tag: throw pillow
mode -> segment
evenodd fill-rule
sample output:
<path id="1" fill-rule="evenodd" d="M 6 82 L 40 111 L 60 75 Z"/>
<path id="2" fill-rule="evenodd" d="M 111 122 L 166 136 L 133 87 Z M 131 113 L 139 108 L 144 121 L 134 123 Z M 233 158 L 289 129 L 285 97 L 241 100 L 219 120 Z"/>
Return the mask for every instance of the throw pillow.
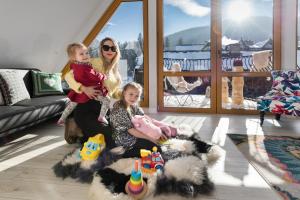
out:
<path id="1" fill-rule="evenodd" d="M 36 71 L 32 71 L 33 85 L 33 96 L 39 96 L 52 95 L 63 94 L 63 91 L 61 83 L 61 74 L 59 73 L 49 73 Z"/>
<path id="2" fill-rule="evenodd" d="M 25 84 L 23 80 L 23 76 L 19 71 L 13 70 L 9 70 L 5 71 L 0 71 L 0 85 L 1 91 L 3 95 L 4 101 L 6 105 L 12 105 L 22 100 L 26 99 L 30 99 L 30 96 L 26 88 Z"/>

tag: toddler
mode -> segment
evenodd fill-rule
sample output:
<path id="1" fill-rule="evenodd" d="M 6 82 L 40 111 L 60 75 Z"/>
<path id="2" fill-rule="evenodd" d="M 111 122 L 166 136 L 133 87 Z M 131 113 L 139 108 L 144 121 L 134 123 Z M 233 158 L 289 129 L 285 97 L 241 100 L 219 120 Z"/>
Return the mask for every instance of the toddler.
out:
<path id="1" fill-rule="evenodd" d="M 102 104 L 100 113 L 97 121 L 108 124 L 107 120 L 106 120 L 105 116 L 109 108 L 110 102 L 108 95 L 108 90 L 104 85 L 104 81 L 107 77 L 103 74 L 98 72 L 93 69 L 90 63 L 90 58 L 87 47 L 80 43 L 73 43 L 67 46 L 67 52 L 69 59 L 70 63 L 70 67 L 73 71 L 75 80 L 85 86 L 96 86 L 95 89 L 100 90 L 101 94 L 97 96 L 96 100 L 100 101 Z M 85 103 L 91 99 L 84 93 L 77 93 L 72 89 L 68 94 L 70 101 L 65 109 L 57 123 L 62 126 L 70 113 L 74 110 L 78 103 Z"/>

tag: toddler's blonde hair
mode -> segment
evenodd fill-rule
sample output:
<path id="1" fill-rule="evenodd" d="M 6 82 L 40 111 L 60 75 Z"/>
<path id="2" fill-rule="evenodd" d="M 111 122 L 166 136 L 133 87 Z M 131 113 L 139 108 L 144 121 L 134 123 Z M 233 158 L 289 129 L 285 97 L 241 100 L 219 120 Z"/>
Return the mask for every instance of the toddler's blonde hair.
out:
<path id="1" fill-rule="evenodd" d="M 67 48 L 67 53 L 70 60 L 73 60 L 74 58 L 75 53 L 77 49 L 87 49 L 87 48 L 84 44 L 80 43 L 72 43 L 68 45 Z"/>

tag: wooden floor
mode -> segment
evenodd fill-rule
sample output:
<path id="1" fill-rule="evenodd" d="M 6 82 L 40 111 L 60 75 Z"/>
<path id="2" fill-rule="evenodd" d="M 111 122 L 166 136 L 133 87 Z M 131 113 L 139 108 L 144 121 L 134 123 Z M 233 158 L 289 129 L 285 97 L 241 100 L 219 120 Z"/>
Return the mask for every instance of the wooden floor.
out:
<path id="1" fill-rule="evenodd" d="M 73 146 L 68 145 L 64 142 L 63 135 L 63 128 L 56 126 L 55 120 L 52 120 L 33 128 L 22 131 L 25 135 L 1 147 L 0 148 L 0 200 L 18 200 L 23 199 L 30 200 L 86 200 L 89 187 L 89 185 L 78 183 L 71 179 L 62 180 L 54 176 L 51 167 L 61 159 Z M 209 175 L 217 187 L 213 195 L 208 197 L 202 196 L 197 199 L 224 200 L 261 200 L 272 200 L 281 199 L 260 176 L 237 149 L 230 139 L 226 137 L 226 133 L 253 134 L 280 135 L 285 135 L 300 136 L 300 124 L 296 119 L 284 118 L 279 122 L 267 117 L 263 129 L 259 125 L 258 116 L 209 115 L 177 115 L 165 113 L 153 116 L 159 119 L 178 124 L 182 123 L 189 124 L 199 133 L 204 140 L 211 141 L 220 145 L 225 149 L 224 154 L 215 167 L 209 169 Z"/>

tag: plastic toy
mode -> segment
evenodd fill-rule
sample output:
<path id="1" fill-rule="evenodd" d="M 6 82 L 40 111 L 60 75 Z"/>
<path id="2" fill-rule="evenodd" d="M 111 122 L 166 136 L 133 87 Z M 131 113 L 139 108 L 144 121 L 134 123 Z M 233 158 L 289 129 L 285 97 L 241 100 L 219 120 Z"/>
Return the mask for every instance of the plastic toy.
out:
<path id="1" fill-rule="evenodd" d="M 103 134 L 98 134 L 93 137 L 89 137 L 88 141 L 84 143 L 84 145 L 81 151 L 80 150 L 80 155 L 82 159 L 83 160 L 87 160 L 92 161 L 90 160 L 95 160 L 97 159 L 99 155 L 105 147 L 106 146 L 104 136 Z"/>
<path id="2" fill-rule="evenodd" d="M 147 191 L 147 185 L 143 180 L 141 171 L 139 169 L 139 162 L 137 159 L 135 162 L 134 170 L 132 170 L 130 179 L 127 183 L 125 187 L 127 194 L 135 199 L 142 199 L 146 193 Z"/>
<path id="3" fill-rule="evenodd" d="M 157 151 L 157 147 L 153 147 L 153 152 L 152 152 L 149 150 L 142 149 L 140 150 L 141 160 L 142 171 L 145 173 L 152 173 L 157 171 L 155 170 L 162 170 L 164 165 L 164 161 L 160 153 L 158 152 Z"/>

